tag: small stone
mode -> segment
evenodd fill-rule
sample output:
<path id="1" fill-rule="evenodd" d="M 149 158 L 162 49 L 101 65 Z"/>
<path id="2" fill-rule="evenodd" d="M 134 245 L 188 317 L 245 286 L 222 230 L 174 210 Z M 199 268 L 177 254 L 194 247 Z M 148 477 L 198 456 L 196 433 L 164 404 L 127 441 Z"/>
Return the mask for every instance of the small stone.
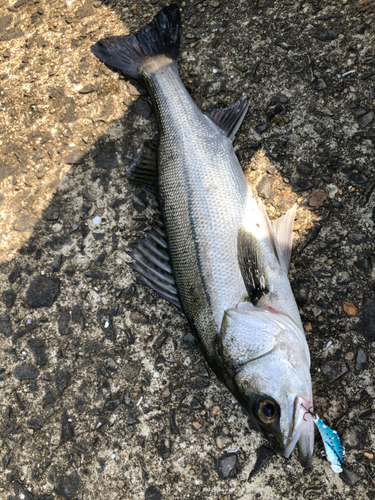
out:
<path id="1" fill-rule="evenodd" d="M 82 483 L 81 479 L 77 471 L 73 471 L 69 476 L 62 476 L 57 479 L 57 483 L 54 489 L 54 493 L 59 497 L 62 497 L 67 500 L 72 500 L 76 492 Z"/>
<path id="2" fill-rule="evenodd" d="M 198 342 L 192 333 L 188 332 L 183 338 L 183 348 L 186 349 L 196 349 L 198 346 Z"/>
<path id="3" fill-rule="evenodd" d="M 33 230 L 36 223 L 36 219 L 26 212 L 22 212 L 24 213 L 17 219 L 15 221 L 13 224 L 13 229 L 21 233 L 30 232 Z"/>
<path id="4" fill-rule="evenodd" d="M 354 352 L 349 352 L 345 355 L 345 359 L 349 361 L 351 361 L 354 357 Z"/>
<path id="5" fill-rule="evenodd" d="M 325 42 L 335 40 L 337 37 L 336 33 L 332 30 L 321 28 L 319 31 L 312 33 L 312 37 L 321 41 Z"/>
<path id="6" fill-rule="evenodd" d="M 227 436 L 218 436 L 216 439 L 216 443 L 220 450 L 221 449 L 222 449 L 228 445 L 231 444 L 231 439 Z"/>
<path id="7" fill-rule="evenodd" d="M 348 237 L 349 241 L 355 245 L 359 245 L 366 242 L 366 237 L 364 234 L 358 233 L 352 233 L 348 235 Z"/>
<path id="8" fill-rule="evenodd" d="M 75 272 L 74 268 L 70 265 L 68 265 L 64 270 L 64 272 L 67 276 L 72 277 L 75 273 Z"/>
<path id="9" fill-rule="evenodd" d="M 42 366 L 46 365 L 47 360 L 46 347 L 44 343 L 38 339 L 34 338 L 27 340 L 27 343 L 29 347 L 33 353 L 36 365 Z"/>
<path id="10" fill-rule="evenodd" d="M 374 117 L 374 112 L 372 111 L 362 116 L 358 119 L 358 123 L 361 128 L 365 128 L 366 126 L 370 124 Z"/>
<path id="11" fill-rule="evenodd" d="M 169 419 L 170 427 L 171 434 L 176 435 L 180 435 L 180 431 L 176 423 L 176 412 L 175 408 L 172 408 L 170 411 Z"/>
<path id="12" fill-rule="evenodd" d="M 348 272 L 344 271 L 337 274 L 336 279 L 336 283 L 339 285 L 348 285 L 352 280 Z"/>
<path id="13" fill-rule="evenodd" d="M 255 127 L 255 132 L 258 134 L 260 134 L 269 128 L 269 126 L 266 122 L 266 124 L 261 124 Z"/>
<path id="14" fill-rule="evenodd" d="M 134 104 L 134 109 L 135 113 L 136 113 L 147 119 L 148 118 L 149 118 L 152 112 L 152 109 L 147 100 L 143 99 L 137 99 Z"/>
<path id="15" fill-rule="evenodd" d="M 95 216 L 93 220 L 93 222 L 95 225 L 99 225 L 101 222 L 101 217 L 99 216 Z"/>
<path id="16" fill-rule="evenodd" d="M 74 429 L 72 423 L 70 422 L 68 417 L 66 413 L 63 413 L 61 417 L 61 431 L 60 440 L 59 444 L 61 445 L 67 441 L 74 437 Z"/>
<path id="17" fill-rule="evenodd" d="M 350 486 L 352 486 L 362 479 L 358 474 L 351 470 L 347 469 L 344 466 L 342 474 L 341 472 L 340 477 L 342 481 L 346 484 Z"/>
<path id="18" fill-rule="evenodd" d="M 68 164 L 82 164 L 84 161 L 82 154 L 80 150 L 75 150 L 68 154 L 68 155 L 65 160 L 65 163 Z"/>
<path id="19" fill-rule="evenodd" d="M 120 403 L 120 399 L 115 399 L 117 400 L 109 400 L 104 403 L 103 409 L 103 413 L 105 414 L 109 414 L 116 410 Z"/>
<path id="20" fill-rule="evenodd" d="M 6 337 L 10 337 L 12 334 L 12 328 L 10 320 L 10 317 L 7 315 L 0 315 L 0 333 L 3 333 Z"/>
<path id="21" fill-rule="evenodd" d="M 355 361 L 355 367 L 356 371 L 360 371 L 365 370 L 369 367 L 368 358 L 366 354 L 363 350 L 362 348 L 358 348 Z"/>
<path id="22" fill-rule="evenodd" d="M 364 456 L 369 459 L 372 460 L 374 458 L 374 454 L 373 453 L 365 452 L 364 451 Z"/>
<path id="23" fill-rule="evenodd" d="M 59 217 L 59 208 L 56 206 L 52 204 L 47 207 L 47 209 L 43 212 L 42 217 L 42 219 L 45 221 L 53 221 L 58 219 Z"/>
<path id="24" fill-rule="evenodd" d="M 169 389 L 167 386 L 167 389 L 166 387 L 162 393 L 162 397 L 164 398 L 168 398 L 170 395 L 171 394 Z"/>
<path id="25" fill-rule="evenodd" d="M 35 418 L 27 420 L 27 426 L 29 429 L 36 430 L 40 430 L 44 424 L 44 420 L 42 417 L 39 417 Z"/>
<path id="26" fill-rule="evenodd" d="M 96 259 L 94 264 L 99 267 L 100 266 L 102 265 L 104 261 L 107 256 L 107 252 L 102 252 Z"/>
<path id="27" fill-rule="evenodd" d="M 52 235 L 50 242 L 49 241 L 50 248 L 54 251 L 60 251 L 62 250 L 64 246 L 68 246 L 72 245 L 72 241 L 68 236 L 62 235 L 56 236 L 58 235 L 54 235 L 53 237 Z"/>
<path id="28" fill-rule="evenodd" d="M 62 259 L 62 254 L 59 254 L 54 261 L 50 267 L 50 270 L 53 272 L 57 272 L 60 270 Z"/>
<path id="29" fill-rule="evenodd" d="M 92 85 L 89 84 L 85 86 L 78 92 L 81 94 L 87 94 L 95 91 L 97 89 Z"/>
<path id="30" fill-rule="evenodd" d="M 350 316 L 357 316 L 358 314 L 358 310 L 356 306 L 353 303 L 344 301 L 346 302 L 343 303 L 343 308 L 347 315 Z"/>
<path id="31" fill-rule="evenodd" d="M 272 197 L 273 195 L 272 189 L 271 187 L 271 183 L 268 177 L 264 176 L 262 178 L 256 187 L 259 196 L 263 198 L 268 199 Z"/>
<path id="32" fill-rule="evenodd" d="M 110 340 L 115 340 L 116 336 L 116 335 L 113 328 L 112 319 L 110 312 L 104 309 L 99 309 L 97 313 L 97 320 L 107 339 Z"/>
<path id="33" fill-rule="evenodd" d="M 217 415 L 221 413 L 221 409 L 217 406 L 214 406 L 212 409 L 212 413 L 215 415 Z"/>
<path id="34" fill-rule="evenodd" d="M 63 394 L 62 393 L 70 381 L 71 375 L 68 371 L 57 371 L 55 375 L 55 381 L 57 390 L 59 394 Z"/>
<path id="35" fill-rule="evenodd" d="M 60 280 L 57 278 L 43 276 L 39 276 L 39 277 L 31 281 L 28 289 L 26 294 L 27 300 L 28 305 L 35 307 L 46 307 L 50 308 L 56 298 L 59 291 L 60 285 Z"/>
<path id="36" fill-rule="evenodd" d="M 138 417 L 139 413 L 138 411 L 134 410 L 135 411 L 130 411 L 128 412 L 127 425 L 134 425 L 139 423 Z"/>
<path id="37" fill-rule="evenodd" d="M 330 199 L 334 199 L 335 196 L 338 192 L 339 191 L 336 185 L 332 184 L 329 184 L 326 186 L 328 191 L 328 196 Z"/>
<path id="38" fill-rule="evenodd" d="M 16 379 L 21 380 L 25 380 L 34 379 L 38 377 L 38 371 L 35 367 L 30 364 L 26 363 L 26 364 L 16 367 L 13 372 Z"/>
<path id="39" fill-rule="evenodd" d="M 17 167 L 15 166 L 6 166 L 0 165 L 0 181 L 4 180 L 5 179 L 15 172 L 17 169 Z"/>
<path id="40" fill-rule="evenodd" d="M 125 292 L 124 299 L 126 300 L 130 298 L 134 293 L 136 289 L 134 284 L 131 284 Z"/>
<path id="41" fill-rule="evenodd" d="M 310 284 L 307 280 L 299 279 L 292 284 L 293 291 L 296 301 L 299 306 L 302 306 L 306 304 L 308 300 L 310 289 Z"/>
<path id="42" fill-rule="evenodd" d="M 297 172 L 301 177 L 308 178 L 311 174 L 313 170 L 313 165 L 310 163 L 304 162 L 302 162 L 298 164 L 297 168 Z"/>
<path id="43" fill-rule="evenodd" d="M 79 225 L 74 223 L 69 227 L 69 233 L 75 232 L 79 227 Z"/>
<path id="44" fill-rule="evenodd" d="M 167 438 L 162 438 L 160 445 L 158 449 L 158 454 L 163 458 L 161 459 L 165 459 L 169 458 L 171 451 L 170 440 Z"/>
<path id="45" fill-rule="evenodd" d="M 234 470 L 237 460 L 237 454 L 226 454 L 221 457 L 217 459 L 215 459 L 212 465 L 212 469 L 216 470 L 217 473 L 220 479 L 226 479 L 229 477 L 233 477 Z"/>
<path id="46" fill-rule="evenodd" d="M 329 361 L 327 362 L 326 362 L 321 365 L 321 369 L 322 373 L 326 376 L 327 380 L 331 383 L 338 379 L 348 371 L 346 364 L 344 362 L 334 361 Z"/>
<path id="47" fill-rule="evenodd" d="M 16 265 L 10 273 L 8 277 L 8 281 L 11 283 L 13 283 L 17 280 L 20 275 L 22 269 L 20 266 Z"/>
<path id="48" fill-rule="evenodd" d="M 366 297 L 363 302 L 362 309 L 359 316 L 359 320 L 357 324 L 357 329 L 364 337 L 367 342 L 371 342 L 375 341 L 375 300 L 369 297 Z"/>
<path id="49" fill-rule="evenodd" d="M 277 94 L 273 99 L 271 103 L 271 105 L 274 105 L 279 103 L 281 104 L 285 104 L 289 102 L 289 98 L 286 96 L 281 94 Z"/>
<path id="50" fill-rule="evenodd" d="M 133 404 L 131 400 L 128 392 L 126 391 L 125 390 L 121 402 L 128 408 L 133 408 L 134 405 Z"/>
<path id="51" fill-rule="evenodd" d="M 193 421 L 193 425 L 195 429 L 200 430 L 198 429 L 202 428 L 202 426 L 199 422 L 195 421 L 194 423 Z"/>
<path id="52" fill-rule="evenodd" d="M 113 359 L 112 358 L 108 358 L 106 362 L 106 365 L 107 369 L 113 372 L 115 372 L 117 369 L 117 365 Z"/>
<path id="53" fill-rule="evenodd" d="M 69 333 L 70 333 L 68 329 L 68 323 L 70 320 L 70 316 L 69 311 L 62 311 L 62 312 L 59 317 L 58 322 L 58 328 L 60 335 L 66 335 Z"/>
<path id="54" fill-rule="evenodd" d="M 361 425 L 356 424 L 347 428 L 343 433 L 342 437 L 343 443 L 346 448 L 353 449 L 359 449 L 364 446 L 368 431 L 367 428 Z"/>
<path id="55" fill-rule="evenodd" d="M 16 293 L 11 290 L 7 290 L 2 292 L 2 299 L 5 304 L 5 306 L 9 309 L 11 308 L 15 301 L 17 296 Z"/>
<path id="56" fill-rule="evenodd" d="M 324 190 L 320 189 L 315 189 L 311 194 L 309 201 L 309 206 L 318 208 L 322 206 L 324 202 L 328 197 L 328 195 Z"/>
<path id="57" fill-rule="evenodd" d="M 315 90 L 319 91 L 324 90 L 327 86 L 325 82 L 322 78 L 318 78 L 315 83 Z"/>
<path id="58" fill-rule="evenodd" d="M 160 492 L 159 488 L 153 485 L 151 485 L 146 489 L 145 496 L 145 500 L 162 500 L 162 495 Z"/>

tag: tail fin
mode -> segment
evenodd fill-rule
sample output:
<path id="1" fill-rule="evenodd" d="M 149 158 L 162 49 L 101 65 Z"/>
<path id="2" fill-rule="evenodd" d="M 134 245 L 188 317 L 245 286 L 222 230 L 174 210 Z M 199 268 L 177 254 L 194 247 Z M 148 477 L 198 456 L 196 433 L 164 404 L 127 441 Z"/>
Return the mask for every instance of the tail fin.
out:
<path id="1" fill-rule="evenodd" d="M 117 69 L 129 76 L 134 78 L 139 79 L 138 66 L 147 58 L 151 58 L 160 55 L 164 55 L 177 62 L 178 58 L 181 33 L 181 21 L 179 8 L 176 4 L 172 4 L 159 12 L 150 23 L 143 28 L 138 33 L 125 36 L 118 36 L 100 40 L 91 47 L 92 52 L 103 62 L 112 68 Z"/>

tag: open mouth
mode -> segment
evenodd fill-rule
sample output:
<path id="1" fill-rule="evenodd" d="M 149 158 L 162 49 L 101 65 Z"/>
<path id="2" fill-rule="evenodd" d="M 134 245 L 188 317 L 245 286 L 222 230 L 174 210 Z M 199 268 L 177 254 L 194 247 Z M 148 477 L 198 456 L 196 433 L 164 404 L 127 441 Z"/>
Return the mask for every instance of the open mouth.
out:
<path id="1" fill-rule="evenodd" d="M 299 396 L 293 397 L 293 399 L 290 405 L 290 418 L 292 421 L 291 432 L 284 453 L 284 458 L 289 458 L 298 441 L 299 455 L 299 461 L 303 467 L 307 467 L 311 465 L 314 445 L 314 423 L 311 415 L 308 411 L 312 406 L 312 402 L 308 401 L 304 398 Z"/>

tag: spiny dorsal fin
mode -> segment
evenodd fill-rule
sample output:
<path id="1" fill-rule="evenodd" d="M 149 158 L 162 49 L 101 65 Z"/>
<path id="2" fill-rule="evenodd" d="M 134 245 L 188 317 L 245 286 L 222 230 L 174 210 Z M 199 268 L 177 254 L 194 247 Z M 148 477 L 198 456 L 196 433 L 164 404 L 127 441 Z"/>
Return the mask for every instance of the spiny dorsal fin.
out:
<path id="1" fill-rule="evenodd" d="M 262 296 L 268 293 L 269 289 L 267 278 L 267 267 L 263 258 L 264 254 L 257 238 L 244 228 L 240 228 L 238 234 L 237 245 L 238 261 L 243 280 L 250 299 L 256 305 Z"/>
<path id="2" fill-rule="evenodd" d="M 221 109 L 217 107 L 213 107 L 208 109 L 204 114 L 213 121 L 229 138 L 233 141 L 238 130 L 241 125 L 249 107 L 249 105 L 245 97 L 243 97 L 233 105 L 226 108 Z"/>
<path id="3" fill-rule="evenodd" d="M 292 247 L 293 231 L 293 226 L 297 208 L 297 203 L 293 207 L 288 210 L 285 214 L 274 221 L 272 225 L 275 237 L 277 241 L 280 250 L 283 267 L 287 273 L 290 261 Z"/>
<path id="4" fill-rule="evenodd" d="M 158 135 L 155 135 L 151 140 L 144 143 L 142 150 L 138 153 L 130 166 L 126 171 L 126 178 L 138 185 L 143 186 L 155 190 L 157 182 L 157 157 Z"/>

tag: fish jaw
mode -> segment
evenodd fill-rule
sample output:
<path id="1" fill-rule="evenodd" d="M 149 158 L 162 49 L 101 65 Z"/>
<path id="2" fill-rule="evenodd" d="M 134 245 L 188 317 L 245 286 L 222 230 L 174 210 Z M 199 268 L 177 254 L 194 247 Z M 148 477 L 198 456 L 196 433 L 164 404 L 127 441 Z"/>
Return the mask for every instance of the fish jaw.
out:
<path id="1" fill-rule="evenodd" d="M 310 467 L 312 460 L 314 445 L 314 422 L 311 414 L 308 410 L 313 407 L 313 403 L 305 398 L 300 396 L 289 396 L 291 421 L 292 422 L 290 434 L 283 456 L 288 459 L 297 443 L 299 451 L 298 457 L 300 462 L 303 467 Z"/>

